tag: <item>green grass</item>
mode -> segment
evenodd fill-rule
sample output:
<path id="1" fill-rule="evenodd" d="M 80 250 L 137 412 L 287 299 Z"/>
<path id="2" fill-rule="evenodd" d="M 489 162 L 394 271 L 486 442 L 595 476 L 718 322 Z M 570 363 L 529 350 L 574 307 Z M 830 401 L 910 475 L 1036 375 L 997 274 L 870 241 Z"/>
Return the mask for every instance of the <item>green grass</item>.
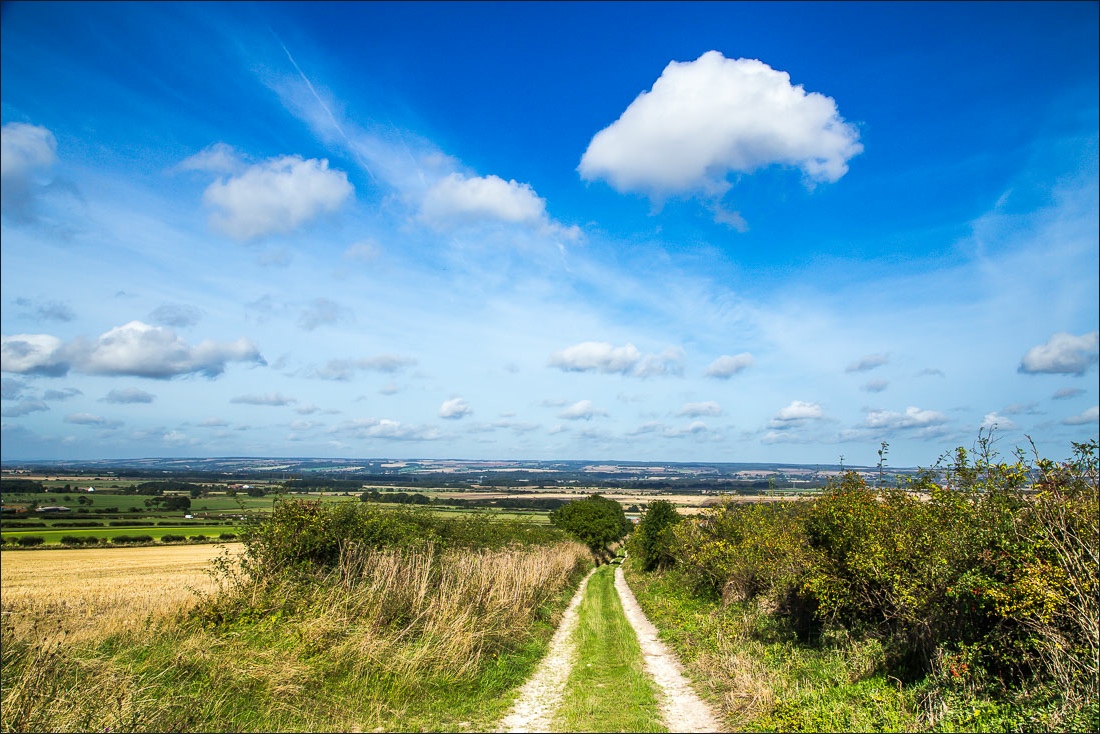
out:
<path id="1" fill-rule="evenodd" d="M 665 731 L 653 685 L 646 674 L 644 662 L 635 632 L 625 617 L 614 584 L 614 566 L 607 565 L 598 570 L 590 579 L 579 612 L 578 627 L 574 634 L 578 652 L 576 663 L 567 682 L 562 703 L 555 715 L 553 725 L 556 731 Z"/>

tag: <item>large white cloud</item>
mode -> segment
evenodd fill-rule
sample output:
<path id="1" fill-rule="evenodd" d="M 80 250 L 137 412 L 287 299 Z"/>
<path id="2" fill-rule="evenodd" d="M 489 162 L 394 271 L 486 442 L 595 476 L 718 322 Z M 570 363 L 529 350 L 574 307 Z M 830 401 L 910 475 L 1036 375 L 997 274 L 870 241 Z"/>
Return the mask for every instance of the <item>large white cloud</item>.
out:
<path id="1" fill-rule="evenodd" d="M 755 59 L 727 59 L 718 51 L 709 51 L 692 62 L 670 62 L 649 92 L 642 92 L 613 124 L 594 135 L 577 168 L 585 180 L 604 179 L 620 192 L 635 191 L 657 196 L 687 192 L 724 193 L 729 187 L 726 177 L 730 173 L 748 173 L 775 164 L 797 167 L 809 182 L 835 182 L 848 171 L 847 161 L 862 151 L 857 130 L 842 119 L 833 99 L 791 83 L 790 75 Z"/>
<path id="2" fill-rule="evenodd" d="M 132 321 L 122 326 L 116 327 L 91 340 L 82 337 L 66 343 L 50 335 L 17 335 L 0 337 L 0 366 L 4 372 L 60 376 L 71 370 L 88 374 L 143 377 L 165 379 L 181 375 L 198 373 L 210 377 L 220 376 L 229 362 L 247 362 L 266 364 L 256 345 L 244 338 L 228 343 L 206 340 L 194 346 L 188 345 L 169 328 L 152 326 L 139 321 Z"/>
<path id="3" fill-rule="evenodd" d="M 204 202 L 220 210 L 211 216 L 211 225 L 236 239 L 246 240 L 271 234 L 288 232 L 323 213 L 334 212 L 353 194 L 354 189 L 344 172 L 329 169 L 327 159 L 304 159 L 297 155 L 277 157 L 249 167 L 239 175 L 213 182 L 204 192 Z"/>
<path id="4" fill-rule="evenodd" d="M 36 178 L 51 167 L 57 160 L 56 150 L 57 144 L 54 135 L 45 127 L 24 123 L 14 122 L 3 125 L 0 129 L 0 206 L 5 215 L 20 218 L 31 217 L 28 208 L 31 204 Z"/>
<path id="5" fill-rule="evenodd" d="M 1030 348 L 1022 359 L 1017 371 L 1030 374 L 1042 373 L 1083 375 L 1098 359 L 1098 332 L 1094 331 L 1078 336 L 1062 332 L 1053 334 L 1045 344 Z"/>
<path id="6" fill-rule="evenodd" d="M 514 180 L 506 181 L 495 175 L 468 178 L 459 173 L 452 173 L 440 180 L 427 191 L 421 203 L 420 215 L 424 221 L 434 227 L 441 228 L 455 225 L 494 222 L 521 224 L 539 224 L 546 220 L 545 200 L 539 197 L 530 185 L 518 183 Z"/>

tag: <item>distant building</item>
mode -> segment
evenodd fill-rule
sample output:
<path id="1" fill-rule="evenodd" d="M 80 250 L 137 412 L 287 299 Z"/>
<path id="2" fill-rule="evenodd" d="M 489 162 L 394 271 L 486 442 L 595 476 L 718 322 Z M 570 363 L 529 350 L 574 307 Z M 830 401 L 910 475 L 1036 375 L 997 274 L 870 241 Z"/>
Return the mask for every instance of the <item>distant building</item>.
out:
<path id="1" fill-rule="evenodd" d="M 70 508 L 62 506 L 48 506 L 46 507 L 40 507 L 36 509 L 36 512 L 43 513 L 50 513 L 71 512 Z"/>

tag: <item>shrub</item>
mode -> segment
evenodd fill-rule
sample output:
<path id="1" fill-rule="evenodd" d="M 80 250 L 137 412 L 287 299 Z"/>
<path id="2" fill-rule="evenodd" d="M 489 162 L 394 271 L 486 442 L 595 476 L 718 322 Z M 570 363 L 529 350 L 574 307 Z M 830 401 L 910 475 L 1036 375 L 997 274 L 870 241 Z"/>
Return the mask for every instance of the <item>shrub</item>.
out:
<path id="1" fill-rule="evenodd" d="M 60 538 L 60 544 L 67 546 L 79 546 L 84 544 L 84 541 L 82 537 L 69 535 L 65 535 Z"/>
<path id="2" fill-rule="evenodd" d="M 605 498 L 597 493 L 582 500 L 569 502 L 550 513 L 550 518 L 553 525 L 562 529 L 589 547 L 597 561 L 608 554 L 608 548 L 611 544 L 620 540 L 633 528 L 633 524 L 627 519 L 622 507 L 618 502 Z"/>
<path id="3" fill-rule="evenodd" d="M 39 546 L 45 543 L 45 539 L 41 536 L 36 536 L 29 535 L 18 537 L 16 542 L 22 547 L 34 547 Z"/>
<path id="4" fill-rule="evenodd" d="M 188 539 L 183 535 L 171 534 L 164 534 L 160 539 L 162 543 L 175 543 L 184 542 Z"/>
<path id="5" fill-rule="evenodd" d="M 674 541 L 673 528 L 682 518 L 672 503 L 666 500 L 655 500 L 649 504 L 632 536 L 628 547 L 630 553 L 641 561 L 645 570 L 649 571 L 670 566 L 674 561 L 672 546 Z"/>

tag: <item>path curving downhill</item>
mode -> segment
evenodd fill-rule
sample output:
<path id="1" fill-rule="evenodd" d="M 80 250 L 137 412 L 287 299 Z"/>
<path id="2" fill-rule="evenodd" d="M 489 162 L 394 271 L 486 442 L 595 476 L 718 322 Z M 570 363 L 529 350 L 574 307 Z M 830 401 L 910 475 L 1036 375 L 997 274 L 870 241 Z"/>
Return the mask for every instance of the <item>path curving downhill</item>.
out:
<path id="1" fill-rule="evenodd" d="M 497 731 L 506 732 L 552 732 L 552 718 L 563 697 L 564 689 L 576 656 L 575 643 L 573 633 L 577 625 L 579 606 L 584 597 L 589 579 L 596 570 L 595 567 L 585 576 L 565 611 L 559 626 L 551 640 L 548 652 L 533 675 L 521 689 L 511 712 L 498 724 Z"/>
<path id="2" fill-rule="evenodd" d="M 635 631 L 645 660 L 647 672 L 658 686 L 662 694 L 661 708 L 666 726 L 670 732 L 716 732 L 721 730 L 719 723 L 708 705 L 697 696 L 682 672 L 681 666 L 675 656 L 659 639 L 657 630 L 642 611 L 626 581 L 621 565 L 615 571 L 615 588 L 619 595 L 625 615 Z"/>

